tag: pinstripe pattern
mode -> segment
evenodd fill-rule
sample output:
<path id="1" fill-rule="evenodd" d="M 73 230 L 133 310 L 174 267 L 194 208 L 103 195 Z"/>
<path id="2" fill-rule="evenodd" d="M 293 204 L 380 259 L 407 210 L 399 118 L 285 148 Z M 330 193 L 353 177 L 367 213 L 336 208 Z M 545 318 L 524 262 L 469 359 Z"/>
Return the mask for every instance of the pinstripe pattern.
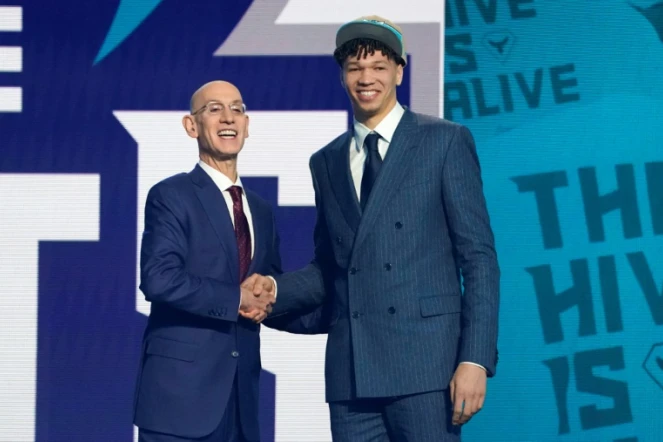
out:
<path id="1" fill-rule="evenodd" d="M 389 442 L 389 436 L 382 410 L 384 406 L 376 400 L 358 400 L 354 401 L 333 402 L 329 404 L 332 439 L 335 442 Z"/>
<path id="2" fill-rule="evenodd" d="M 348 167 L 349 133 L 344 134 L 313 155 L 310 162 L 316 196 L 318 219 L 315 231 L 315 259 L 309 267 L 278 277 L 279 302 L 275 306 L 276 314 L 318 303 L 327 291 L 326 304 L 290 330 L 301 333 L 328 332 L 326 363 L 326 392 L 328 401 L 397 396 L 446 389 L 459 360 L 477 363 L 487 368 L 489 376 L 494 375 L 497 358 L 499 271 L 489 219 L 483 195 L 479 164 L 473 139 L 468 129 L 460 125 L 406 110 L 395 133 L 364 213 L 360 212 Z M 459 282 L 462 270 L 464 290 Z"/>
<path id="3" fill-rule="evenodd" d="M 461 427 L 452 425 L 451 421 L 452 407 L 448 391 L 436 391 L 427 393 L 406 396 L 398 398 L 367 399 L 329 403 L 332 434 L 333 442 L 387 442 L 391 441 L 406 442 L 456 442 L 460 440 Z"/>

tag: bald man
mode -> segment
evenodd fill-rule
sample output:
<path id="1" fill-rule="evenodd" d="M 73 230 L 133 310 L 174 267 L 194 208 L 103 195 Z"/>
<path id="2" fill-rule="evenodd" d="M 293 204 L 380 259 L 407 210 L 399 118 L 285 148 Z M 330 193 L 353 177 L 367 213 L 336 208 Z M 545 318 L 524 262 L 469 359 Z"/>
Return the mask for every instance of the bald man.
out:
<path id="1" fill-rule="evenodd" d="M 147 196 L 140 262 L 141 274 L 140 288 L 152 308 L 143 338 L 142 355 L 136 387 L 134 423 L 139 429 L 139 440 L 145 442 L 179 442 L 191 440 L 210 442 L 259 441 L 258 408 L 258 386 L 261 369 L 259 334 L 259 324 L 271 310 L 276 294 L 272 291 L 254 293 L 240 285 L 252 273 L 271 275 L 280 273 L 279 241 L 270 205 L 256 194 L 244 188 L 237 171 L 237 158 L 248 136 L 249 118 L 239 90 L 229 82 L 215 81 L 203 86 L 192 95 L 190 112 L 182 121 L 186 133 L 197 140 L 200 160 L 192 171 L 171 176 L 153 186 Z"/>

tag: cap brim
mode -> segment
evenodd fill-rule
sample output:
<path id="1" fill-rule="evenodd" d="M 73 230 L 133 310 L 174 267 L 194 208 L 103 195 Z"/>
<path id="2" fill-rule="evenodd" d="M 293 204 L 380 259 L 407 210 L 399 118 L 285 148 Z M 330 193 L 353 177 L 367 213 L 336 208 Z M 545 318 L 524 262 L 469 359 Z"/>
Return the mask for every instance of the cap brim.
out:
<path id="1" fill-rule="evenodd" d="M 377 25 L 366 23 L 349 23 L 340 28 L 336 36 L 336 48 L 345 43 L 354 39 L 361 38 L 373 39 L 382 42 L 393 50 L 405 63 L 406 61 L 403 55 L 403 47 L 400 40 L 393 31 Z"/>

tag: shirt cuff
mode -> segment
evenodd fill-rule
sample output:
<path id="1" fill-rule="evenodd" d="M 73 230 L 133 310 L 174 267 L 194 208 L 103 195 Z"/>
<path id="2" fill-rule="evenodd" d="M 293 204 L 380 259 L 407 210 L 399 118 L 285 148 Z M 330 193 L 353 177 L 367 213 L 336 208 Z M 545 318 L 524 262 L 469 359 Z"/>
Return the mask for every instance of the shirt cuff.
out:
<path id="1" fill-rule="evenodd" d="M 486 368 L 479 364 L 471 362 L 460 362 L 461 363 L 458 365 L 465 364 L 473 365 L 479 367 L 485 371 L 487 372 Z"/>
<path id="2" fill-rule="evenodd" d="M 276 299 L 277 293 L 277 285 L 276 281 L 273 277 L 268 275 L 267 277 L 272 280 L 272 281 L 274 285 L 274 299 Z"/>

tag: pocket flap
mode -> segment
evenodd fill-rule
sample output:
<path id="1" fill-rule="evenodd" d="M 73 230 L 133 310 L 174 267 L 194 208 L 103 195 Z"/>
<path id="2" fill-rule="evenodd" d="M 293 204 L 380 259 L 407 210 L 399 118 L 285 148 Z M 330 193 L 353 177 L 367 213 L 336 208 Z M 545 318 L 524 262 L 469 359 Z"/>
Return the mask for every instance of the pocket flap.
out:
<path id="1" fill-rule="evenodd" d="M 194 361 L 198 346 L 194 344 L 177 341 L 156 337 L 149 340 L 146 350 L 146 354 L 156 355 L 180 360 L 190 362 Z"/>
<path id="2" fill-rule="evenodd" d="M 448 296 L 429 296 L 420 298 L 420 308 L 422 317 L 427 317 L 453 313 L 457 313 L 461 311 L 461 295 L 450 295 Z"/>

